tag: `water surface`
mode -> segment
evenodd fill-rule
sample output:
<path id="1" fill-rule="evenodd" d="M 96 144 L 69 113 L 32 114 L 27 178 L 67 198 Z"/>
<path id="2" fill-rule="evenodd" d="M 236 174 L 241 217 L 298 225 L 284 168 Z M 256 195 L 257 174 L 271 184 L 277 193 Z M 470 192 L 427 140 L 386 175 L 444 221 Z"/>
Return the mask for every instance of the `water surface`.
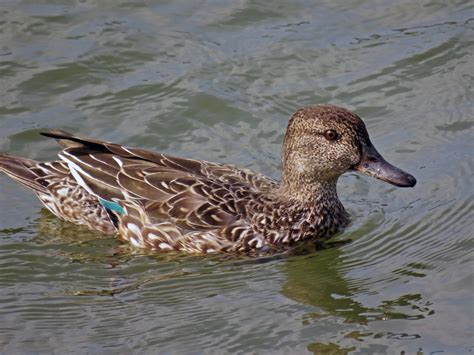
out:
<path id="1" fill-rule="evenodd" d="M 277 1 L 166 1 L 157 3 L 137 1 L 3 1 L 0 11 L 0 151 L 40 160 L 55 159 L 56 143 L 38 136 L 40 128 L 55 127 L 147 149 L 243 166 L 279 178 L 281 144 L 288 117 L 297 107 L 325 101 L 352 109 L 364 118 L 375 146 L 390 161 L 417 176 L 418 184 L 414 189 L 400 189 L 363 176 L 348 174 L 340 180 L 339 193 L 354 222 L 338 239 L 353 241 L 340 247 L 305 255 L 263 262 L 228 258 L 145 254 L 112 239 L 57 220 L 41 206 L 34 195 L 2 175 L 0 181 L 0 347 L 2 353 L 214 353 L 417 353 L 472 353 L 474 324 L 472 240 L 473 112 L 473 7 L 471 1 L 380 1 L 373 4 L 352 0 L 343 2 Z"/>

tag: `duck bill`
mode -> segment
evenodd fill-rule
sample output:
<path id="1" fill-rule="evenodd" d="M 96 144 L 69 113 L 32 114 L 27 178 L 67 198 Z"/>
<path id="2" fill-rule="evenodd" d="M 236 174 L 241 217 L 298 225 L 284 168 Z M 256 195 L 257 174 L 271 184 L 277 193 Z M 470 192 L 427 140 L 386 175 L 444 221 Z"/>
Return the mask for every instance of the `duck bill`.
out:
<path id="1" fill-rule="evenodd" d="M 356 170 L 364 174 L 381 180 L 399 187 L 412 187 L 416 185 L 416 181 L 415 177 L 387 162 L 377 151 L 373 146 L 363 146 L 362 158 L 359 164 L 355 166 L 355 170 Z"/>

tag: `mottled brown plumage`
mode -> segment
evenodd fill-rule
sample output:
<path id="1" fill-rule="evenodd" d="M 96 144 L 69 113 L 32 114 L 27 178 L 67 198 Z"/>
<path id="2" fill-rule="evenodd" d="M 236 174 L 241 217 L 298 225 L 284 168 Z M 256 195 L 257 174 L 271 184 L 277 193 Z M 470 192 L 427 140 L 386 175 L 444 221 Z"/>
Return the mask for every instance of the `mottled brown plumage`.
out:
<path id="1" fill-rule="evenodd" d="M 360 118 L 346 109 L 331 105 L 318 105 L 299 109 L 290 119 L 284 141 L 283 154 L 283 180 L 279 182 L 257 173 L 227 165 L 174 157 L 73 135 L 59 130 L 48 131 L 45 136 L 56 138 L 64 149 L 59 154 L 61 161 L 45 163 L 0 154 L 0 169 L 26 186 L 33 189 L 48 209 L 62 219 L 106 233 L 117 233 L 123 239 L 139 247 L 160 251 L 178 250 L 192 253 L 269 251 L 281 250 L 301 242 L 325 238 L 347 224 L 348 217 L 336 193 L 337 178 L 346 171 L 355 169 L 399 186 L 414 186 L 416 180 L 410 175 L 388 164 L 373 148 L 364 124 Z"/>

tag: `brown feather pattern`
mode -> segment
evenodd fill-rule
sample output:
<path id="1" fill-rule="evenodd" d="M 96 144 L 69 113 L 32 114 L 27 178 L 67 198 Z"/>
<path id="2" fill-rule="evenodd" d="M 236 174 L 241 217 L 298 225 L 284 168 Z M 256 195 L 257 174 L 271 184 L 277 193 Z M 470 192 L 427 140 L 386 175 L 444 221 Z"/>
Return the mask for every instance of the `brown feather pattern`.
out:
<path id="1" fill-rule="evenodd" d="M 361 161 L 361 144 L 370 144 L 365 127 L 358 117 L 344 109 L 329 105 L 318 105 L 298 110 L 291 118 L 285 139 L 283 155 L 283 181 L 279 182 L 254 172 L 227 165 L 170 156 L 75 135 L 59 130 L 50 130 L 43 135 L 57 139 L 63 149 L 59 154 L 60 161 L 45 163 L 0 154 L 0 169 L 16 180 L 35 191 L 46 207 L 59 218 L 108 234 L 116 233 L 124 240 L 138 247 L 159 251 L 182 251 L 191 253 L 273 251 L 284 249 L 298 242 L 325 238 L 348 223 L 347 215 L 337 196 L 336 189 L 337 177 Z M 329 127 L 345 134 L 345 145 L 335 145 L 325 140 L 322 133 Z M 103 208 L 102 199 L 120 206 L 117 210 Z"/>

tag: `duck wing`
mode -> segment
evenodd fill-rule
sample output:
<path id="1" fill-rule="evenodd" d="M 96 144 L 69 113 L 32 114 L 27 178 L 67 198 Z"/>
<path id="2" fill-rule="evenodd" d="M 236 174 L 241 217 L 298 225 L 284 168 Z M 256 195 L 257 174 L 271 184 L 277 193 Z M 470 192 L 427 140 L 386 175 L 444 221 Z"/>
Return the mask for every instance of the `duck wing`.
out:
<path id="1" fill-rule="evenodd" d="M 130 202 L 135 206 L 140 206 L 144 214 L 153 222 L 169 220 L 178 226 L 190 230 L 202 230 L 217 229 L 233 222 L 244 212 L 244 203 L 255 195 L 276 186 L 275 181 L 262 175 L 228 165 L 175 157 L 167 155 L 129 147 L 75 135 L 59 130 L 51 130 L 41 134 L 57 139 L 64 149 L 59 153 L 60 158 L 65 162 L 77 182 L 90 193 L 102 199 L 125 205 Z"/>

